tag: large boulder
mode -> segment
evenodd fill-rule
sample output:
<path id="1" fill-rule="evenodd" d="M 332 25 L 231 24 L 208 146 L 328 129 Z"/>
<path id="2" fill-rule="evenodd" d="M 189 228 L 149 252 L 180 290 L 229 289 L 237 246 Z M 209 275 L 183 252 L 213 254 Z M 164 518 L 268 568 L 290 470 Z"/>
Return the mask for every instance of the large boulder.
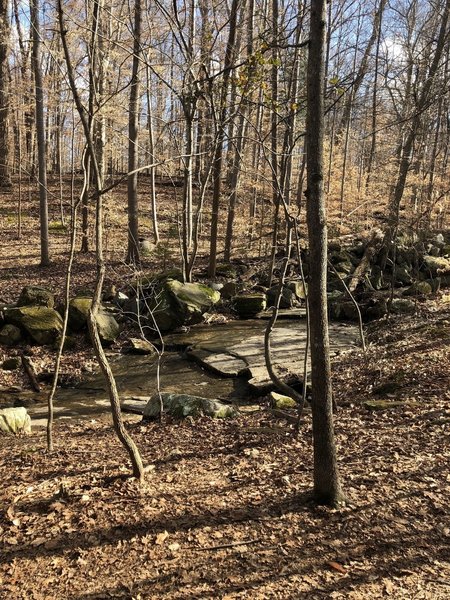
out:
<path id="1" fill-rule="evenodd" d="M 163 407 L 163 412 L 167 413 L 175 418 L 182 419 L 190 416 L 193 417 L 207 416 L 215 418 L 223 418 L 234 417 L 237 411 L 231 406 L 223 403 L 217 400 L 184 394 L 168 393 L 162 393 L 161 396 Z M 159 417 L 160 410 L 160 397 L 156 393 L 148 402 L 144 408 L 143 415 L 143 420 L 151 420 Z"/>
<path id="2" fill-rule="evenodd" d="M 69 305 L 68 324 L 70 329 L 75 332 L 80 331 L 87 327 L 87 321 L 88 315 L 92 302 L 92 298 L 88 297 L 77 297 L 70 300 Z"/>
<path id="3" fill-rule="evenodd" d="M 69 328 L 73 331 L 80 331 L 87 328 L 87 323 L 89 311 L 92 303 L 92 298 L 86 297 L 78 297 L 72 299 L 69 304 Z M 96 318 L 100 339 L 103 345 L 108 345 L 114 342 L 117 338 L 120 332 L 120 327 L 113 315 L 108 312 L 101 306 Z"/>
<path id="4" fill-rule="evenodd" d="M 22 337 L 20 329 L 16 326 L 11 324 L 6 324 L 1 328 L 0 333 L 0 344 L 7 346 L 13 346 L 17 344 L 21 341 Z"/>
<path id="5" fill-rule="evenodd" d="M 289 287 L 283 286 L 281 294 L 279 307 L 282 309 L 289 309 L 294 307 L 298 304 L 296 295 L 294 291 Z M 274 306 L 277 298 L 279 285 L 276 285 L 269 289 L 267 293 L 267 301 L 269 306 Z"/>
<path id="6" fill-rule="evenodd" d="M 101 309 L 97 314 L 96 319 L 99 336 L 101 341 L 103 345 L 110 345 L 116 340 L 120 333 L 120 327 L 113 315 Z"/>
<path id="7" fill-rule="evenodd" d="M 163 333 L 184 325 L 192 325 L 202 322 L 204 313 L 208 311 L 215 304 L 220 300 L 220 293 L 203 284 L 195 283 L 182 283 L 173 279 L 169 279 L 156 287 L 152 296 L 148 302 L 157 326 Z M 153 319 L 149 319 L 151 325 Z"/>
<path id="8" fill-rule="evenodd" d="M 425 270 L 429 271 L 430 275 L 434 277 L 440 275 L 445 275 L 450 274 L 450 259 L 442 257 L 436 257 L 427 255 L 423 258 Z"/>
<path id="9" fill-rule="evenodd" d="M 53 344 L 62 330 L 63 326 L 63 322 L 59 313 L 54 309 L 41 306 L 24 306 L 8 309 L 5 313 L 5 320 L 10 324 L 14 325 L 29 334 L 36 343 L 42 345 Z"/>
<path id="10" fill-rule="evenodd" d="M 12 408 L 0 409 L 0 432 L 16 434 L 19 433 L 31 433 L 31 419 L 27 412 L 25 407 L 14 407 Z"/>
<path id="11" fill-rule="evenodd" d="M 54 295 L 50 291 L 43 287 L 39 286 L 25 286 L 22 290 L 19 298 L 17 304 L 18 307 L 25 306 L 43 306 L 49 308 L 53 308 L 55 303 L 54 300 Z"/>

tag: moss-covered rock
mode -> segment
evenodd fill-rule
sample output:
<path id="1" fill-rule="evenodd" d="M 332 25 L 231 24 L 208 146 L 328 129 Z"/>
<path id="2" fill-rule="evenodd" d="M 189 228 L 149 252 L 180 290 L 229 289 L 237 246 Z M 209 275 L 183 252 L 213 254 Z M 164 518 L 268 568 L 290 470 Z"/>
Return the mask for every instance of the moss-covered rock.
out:
<path id="1" fill-rule="evenodd" d="M 177 419 L 182 419 L 188 417 L 193 417 L 208 416 L 214 418 L 227 418 L 234 417 L 236 413 L 235 409 L 231 406 L 216 400 L 186 394 L 162 393 L 161 397 L 163 405 L 163 411 Z M 145 407 L 143 413 L 144 420 L 150 420 L 158 417 L 160 410 L 160 397 L 156 393 L 148 402 Z"/>
<path id="2" fill-rule="evenodd" d="M 378 411 L 391 410 L 397 408 L 408 406 L 414 406 L 416 403 L 398 400 L 387 400 L 381 399 L 379 400 L 369 400 L 362 403 L 365 408 L 372 411 Z"/>
<path id="3" fill-rule="evenodd" d="M 273 408 L 282 409 L 280 410 L 287 409 L 294 409 L 298 407 L 296 401 L 292 398 L 288 396 L 280 394 L 276 392 L 272 391 L 269 395 L 269 399 L 271 404 Z"/>
<path id="4" fill-rule="evenodd" d="M 425 268 L 432 276 L 445 275 L 450 274 L 450 259 L 443 257 L 438 257 L 426 255 L 423 260 Z"/>
<path id="5" fill-rule="evenodd" d="M 237 275 L 237 272 L 235 267 L 231 264 L 223 263 L 225 264 L 221 264 L 217 265 L 216 270 L 216 276 L 231 279 L 236 279 Z"/>
<path id="6" fill-rule="evenodd" d="M 393 314 L 412 314 L 415 312 L 416 308 L 414 301 L 413 301 L 408 298 L 394 298 L 391 304 L 390 309 Z"/>
<path id="7" fill-rule="evenodd" d="M 25 407 L 14 407 L 12 408 L 0 409 L 0 432 L 12 434 L 23 433 L 31 433 L 31 419 L 27 412 Z"/>
<path id="8" fill-rule="evenodd" d="M 210 308 L 220 300 L 220 293 L 205 285 L 197 283 L 182 283 L 176 280 L 168 279 L 164 285 L 165 289 L 169 292 L 173 299 L 173 304 L 176 311 L 182 315 L 182 324 L 189 325 L 202 322 L 203 313 L 207 312 Z"/>
<path id="9" fill-rule="evenodd" d="M 402 295 L 407 297 L 410 296 L 426 296 L 430 295 L 433 291 L 431 284 L 426 281 L 419 281 L 413 283 L 408 289 L 404 291 Z"/>
<path id="10" fill-rule="evenodd" d="M 233 304 L 236 311 L 241 318 L 250 318 L 255 316 L 260 312 L 266 309 L 267 303 L 265 294 L 259 293 L 254 293 L 252 294 L 238 295 L 233 298 Z"/>
<path id="11" fill-rule="evenodd" d="M 297 298 L 293 290 L 286 286 L 283 286 L 281 293 L 280 302 L 279 307 L 283 309 L 289 309 L 297 306 Z M 278 292 L 278 284 L 268 290 L 267 295 L 267 302 L 269 306 L 274 306 L 277 298 Z"/>
<path id="12" fill-rule="evenodd" d="M 0 344 L 7 346 L 14 346 L 20 342 L 22 338 L 21 331 L 17 326 L 10 324 L 6 324 L 1 328 L 0 333 Z"/>
<path id="13" fill-rule="evenodd" d="M 39 286 L 25 286 L 22 290 L 17 303 L 17 306 L 43 306 L 49 308 L 54 308 L 54 295 L 50 291 L 43 287 Z"/>
<path id="14" fill-rule="evenodd" d="M 87 327 L 87 321 L 88 315 L 92 302 L 92 297 L 77 297 L 70 300 L 69 305 L 69 318 L 68 323 L 69 327 L 72 331 L 77 332 L 82 330 Z"/>
<path id="15" fill-rule="evenodd" d="M 40 306 L 24 306 L 11 309 L 5 312 L 5 318 L 7 322 L 16 326 L 30 335 L 33 340 L 38 344 L 42 345 L 53 344 L 62 330 L 63 324 L 62 318 L 56 310 Z"/>

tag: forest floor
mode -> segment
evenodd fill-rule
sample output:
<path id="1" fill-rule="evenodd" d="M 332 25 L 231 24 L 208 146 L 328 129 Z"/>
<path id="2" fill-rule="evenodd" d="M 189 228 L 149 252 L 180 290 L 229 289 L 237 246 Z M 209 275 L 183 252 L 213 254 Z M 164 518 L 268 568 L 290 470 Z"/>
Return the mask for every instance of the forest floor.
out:
<path id="1" fill-rule="evenodd" d="M 313 474 L 311 415 L 306 410 L 299 437 L 295 437 L 289 425 L 263 410 L 224 421 L 203 418 L 181 422 L 143 423 L 138 416 L 127 417 L 127 425 L 138 445 L 147 468 L 146 481 L 140 485 L 129 476 L 129 463 L 112 431 L 109 415 L 55 423 L 55 453 L 45 453 L 45 430 L 36 430 L 24 437 L 0 437 L 0 599 L 47 600 L 237 598 L 377 599 L 381 597 L 440 600 L 450 597 L 450 522 L 447 510 L 450 503 L 450 296 L 446 292 L 425 303 L 418 305 L 417 315 L 378 320 L 366 328 L 369 349 L 342 354 L 333 364 L 339 468 L 348 502 L 336 509 L 314 506 L 309 499 Z M 0 298 L 13 302 L 24 285 L 42 283 L 61 291 L 64 275 L 66 239 L 53 232 L 53 267 L 40 270 L 34 212 L 24 226 L 26 243 L 15 240 L 13 216 L 3 215 L 6 237 L 2 249 Z M 79 256 L 73 286 L 91 285 L 93 274 L 93 255 Z M 82 346 L 65 355 L 63 368 L 77 370 L 93 358 L 90 350 Z M 52 355 L 48 350 L 32 347 L 33 359 L 41 370 L 51 365 Z M 384 399 L 386 410 L 370 410 L 364 402 Z M 126 278 L 126 267 L 117 255 L 112 267 Z M 0 385 L 28 384 L 5 375 Z"/>

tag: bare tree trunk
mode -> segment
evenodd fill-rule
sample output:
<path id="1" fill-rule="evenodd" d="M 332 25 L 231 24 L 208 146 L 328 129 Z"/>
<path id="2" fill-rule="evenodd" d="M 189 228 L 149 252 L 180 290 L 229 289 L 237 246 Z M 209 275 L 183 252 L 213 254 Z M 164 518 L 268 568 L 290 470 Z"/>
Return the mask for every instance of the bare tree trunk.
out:
<path id="1" fill-rule="evenodd" d="M 32 31 L 32 60 L 35 83 L 36 109 L 36 125 L 38 157 L 38 173 L 40 208 L 40 234 L 41 256 L 41 266 L 46 266 L 50 265 L 49 250 L 48 211 L 46 161 L 45 126 L 44 113 L 44 102 L 43 85 L 40 61 L 40 9 L 39 0 L 31 0 L 30 7 L 30 11 Z"/>
<path id="2" fill-rule="evenodd" d="M 138 175 L 137 171 L 138 165 L 138 141 L 139 119 L 139 60 L 141 52 L 141 21 L 142 17 L 141 0 L 135 0 L 134 25 L 133 38 L 134 36 L 132 71 L 130 90 L 129 113 L 129 123 L 128 136 L 129 140 L 128 153 L 128 176 L 127 180 L 128 186 L 128 243 L 127 262 L 136 264 L 140 262 L 139 249 L 138 195 L 137 191 Z"/>
<path id="3" fill-rule="evenodd" d="M 240 0 L 233 0 L 230 12 L 229 34 L 224 63 L 224 69 L 220 99 L 214 157 L 213 158 L 213 193 L 211 222 L 210 245 L 210 252 L 208 273 L 210 277 L 214 277 L 216 273 L 219 213 L 221 194 L 222 163 L 223 161 L 223 146 L 225 134 L 227 107 L 227 101 L 228 86 L 235 50 L 237 17 Z"/>
<path id="4" fill-rule="evenodd" d="M 334 505 L 342 501 L 343 497 L 338 472 L 333 423 L 331 371 L 329 347 L 326 287 L 327 263 L 327 236 L 326 213 L 324 194 L 324 169 L 323 148 L 324 126 L 324 88 L 326 28 L 326 0 L 312 0 L 307 80 L 307 219 L 310 255 L 309 292 L 308 290 L 311 334 L 311 367 L 313 435 L 314 455 L 314 498 L 318 503 Z"/>
<path id="5" fill-rule="evenodd" d="M 150 183 L 151 205 L 151 214 L 153 230 L 153 236 L 155 244 L 158 244 L 160 240 L 158 224 L 155 177 L 156 175 L 156 167 L 154 166 L 155 158 L 154 126 L 153 123 L 153 113 L 150 92 L 151 79 L 149 66 L 147 65 L 146 69 L 147 85 L 146 96 L 147 94 L 147 117 L 149 141 L 149 148 L 150 160 L 153 166 L 150 167 Z"/>
<path id="6" fill-rule="evenodd" d="M 103 251 L 103 196 L 102 191 L 103 183 L 97 160 L 89 122 L 85 109 L 80 99 L 76 85 L 75 78 L 66 38 L 66 30 L 63 15 L 62 0 L 58 0 L 57 6 L 59 27 L 65 59 L 70 87 L 81 121 L 88 151 L 91 158 L 94 175 L 94 183 L 96 195 L 96 246 L 97 280 L 94 295 L 88 317 L 88 326 L 95 353 L 106 382 L 110 400 L 112 417 L 115 431 L 118 438 L 126 450 L 132 463 L 133 475 L 141 481 L 144 477 L 144 470 L 141 457 L 138 448 L 127 431 L 123 422 L 120 404 L 120 400 L 115 379 L 100 341 L 97 323 L 97 317 L 100 307 L 101 295 L 105 274 L 105 263 Z"/>
<path id="7" fill-rule="evenodd" d="M 9 69 L 8 65 L 9 47 L 10 32 L 9 17 L 9 0 L 0 0 L 0 188 L 9 188 L 12 186 L 10 172 L 10 148 L 8 131 L 9 109 L 9 104 L 8 75 Z"/>

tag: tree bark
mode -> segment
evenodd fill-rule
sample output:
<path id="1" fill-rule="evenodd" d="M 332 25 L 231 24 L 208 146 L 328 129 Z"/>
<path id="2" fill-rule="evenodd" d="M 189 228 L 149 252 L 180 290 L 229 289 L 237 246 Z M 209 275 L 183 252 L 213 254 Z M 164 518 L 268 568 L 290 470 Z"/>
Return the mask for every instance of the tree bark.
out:
<path id="1" fill-rule="evenodd" d="M 9 108 L 8 71 L 9 42 L 10 36 L 9 13 L 9 0 L 0 0 L 0 188 L 11 188 L 10 163 L 10 148 L 8 132 Z"/>
<path id="2" fill-rule="evenodd" d="M 40 9 L 39 0 L 32 0 L 30 4 L 30 11 L 32 34 L 32 60 L 35 84 L 35 104 L 38 159 L 38 175 L 40 206 L 40 230 L 41 266 L 46 266 L 50 265 L 49 252 L 48 211 L 47 186 L 46 155 L 43 82 L 40 61 Z"/>
<path id="3" fill-rule="evenodd" d="M 329 348 L 326 286 L 327 264 L 327 236 L 326 213 L 324 195 L 324 164 L 323 149 L 324 127 L 324 91 L 326 24 L 326 0 L 312 0 L 311 5 L 310 39 L 307 72 L 307 120 L 306 124 L 307 146 L 307 219 L 310 255 L 309 300 L 310 313 L 312 408 L 314 459 L 314 498 L 317 503 L 334 505 L 342 501 L 343 497 L 338 471 L 333 423 L 331 370 Z"/>
<path id="4" fill-rule="evenodd" d="M 140 262 L 139 249 L 138 195 L 137 190 L 138 174 L 136 170 L 138 167 L 138 141 L 139 119 L 139 62 L 141 50 L 141 21 L 142 15 L 141 4 L 141 0 L 135 0 L 133 57 L 132 66 L 132 73 L 130 89 L 129 114 L 129 123 L 128 136 L 129 140 L 128 153 L 128 176 L 127 180 L 128 200 L 128 243 L 127 262 L 136 264 Z"/>

